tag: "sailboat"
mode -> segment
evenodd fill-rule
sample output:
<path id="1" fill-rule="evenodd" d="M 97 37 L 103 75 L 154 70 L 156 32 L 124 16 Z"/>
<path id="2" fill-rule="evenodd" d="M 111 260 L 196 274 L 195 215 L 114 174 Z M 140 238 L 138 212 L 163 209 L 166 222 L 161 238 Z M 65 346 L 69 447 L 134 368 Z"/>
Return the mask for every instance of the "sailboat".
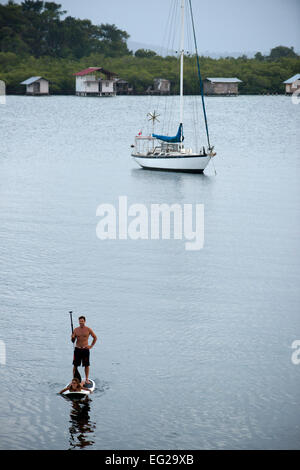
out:
<path id="1" fill-rule="evenodd" d="M 206 111 L 204 99 L 203 84 L 200 71 L 200 67 L 191 0 L 181 0 L 181 28 L 180 51 L 180 90 L 179 113 L 179 122 L 177 134 L 174 136 L 163 135 L 152 133 L 146 136 L 140 134 L 135 137 L 135 144 L 132 146 L 133 150 L 131 155 L 137 164 L 146 169 L 186 172 L 202 173 L 209 163 L 212 158 L 216 155 L 214 148 L 210 143 Z M 186 2 L 188 2 L 191 17 L 196 59 L 203 111 L 207 140 L 207 147 L 202 146 L 202 149 L 194 149 L 184 146 L 184 125 L 183 121 L 184 115 L 184 62 L 185 48 L 184 44 L 185 30 L 185 22 Z M 154 110 L 154 113 L 147 113 L 153 123 L 153 129 L 158 116 Z"/>

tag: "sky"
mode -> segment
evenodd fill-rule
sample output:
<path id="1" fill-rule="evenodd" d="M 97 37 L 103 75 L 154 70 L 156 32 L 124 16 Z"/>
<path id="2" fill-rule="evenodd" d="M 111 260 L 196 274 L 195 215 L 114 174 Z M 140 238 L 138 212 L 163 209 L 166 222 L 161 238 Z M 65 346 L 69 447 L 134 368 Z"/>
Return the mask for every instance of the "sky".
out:
<path id="1" fill-rule="evenodd" d="M 300 0 L 192 0 L 198 41 L 199 54 L 208 51 L 220 53 L 227 52 L 244 52 L 254 51 L 269 52 L 271 48 L 281 45 L 292 47 L 300 53 Z M 132 41 L 140 44 L 160 46 L 163 44 L 164 34 L 172 0 L 56 0 L 68 14 L 82 19 L 88 18 L 95 24 L 107 23 L 114 24 L 119 28 L 127 31 L 130 35 L 129 46 Z M 7 2 L 0 0 L 2 4 Z"/>

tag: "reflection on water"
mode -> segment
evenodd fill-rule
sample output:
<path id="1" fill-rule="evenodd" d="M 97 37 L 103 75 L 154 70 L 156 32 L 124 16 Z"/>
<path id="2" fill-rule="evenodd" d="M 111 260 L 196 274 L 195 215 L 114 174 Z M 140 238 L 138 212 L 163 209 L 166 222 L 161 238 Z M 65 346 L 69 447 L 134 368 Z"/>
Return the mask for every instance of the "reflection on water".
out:
<path id="1" fill-rule="evenodd" d="M 89 399 L 88 397 L 83 401 L 71 401 L 70 414 L 70 424 L 69 431 L 70 435 L 69 440 L 70 446 L 70 450 L 78 448 L 82 449 L 93 445 L 95 441 L 92 438 L 96 428 L 96 423 L 90 420 L 90 408 Z"/>
<path id="2" fill-rule="evenodd" d="M 212 177 L 208 174 L 204 173 L 199 173 L 191 174 L 183 172 L 175 172 L 159 170 L 150 170 L 139 167 L 135 168 L 136 167 L 132 168 L 130 173 L 131 177 L 143 179 L 145 183 L 146 182 L 157 184 L 164 182 L 167 182 L 172 185 L 177 185 L 184 184 L 188 181 L 204 181 L 208 180 Z M 210 173 L 212 174 L 212 170 Z"/>

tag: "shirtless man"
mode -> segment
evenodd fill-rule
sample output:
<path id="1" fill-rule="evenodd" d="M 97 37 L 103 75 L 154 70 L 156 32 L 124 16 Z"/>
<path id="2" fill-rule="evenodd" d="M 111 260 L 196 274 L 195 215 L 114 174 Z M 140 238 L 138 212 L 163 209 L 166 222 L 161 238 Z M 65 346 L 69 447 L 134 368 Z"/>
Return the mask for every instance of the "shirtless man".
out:
<path id="1" fill-rule="evenodd" d="M 73 370 L 73 375 L 75 374 L 76 368 L 81 365 L 85 367 L 85 377 L 86 375 L 85 383 L 89 384 L 89 368 L 90 364 L 89 360 L 90 354 L 90 350 L 95 344 L 97 340 L 97 336 L 95 334 L 90 328 L 85 325 L 86 318 L 82 315 L 79 319 L 79 327 L 75 328 L 70 340 L 74 343 L 76 339 L 76 346 L 74 351 Z M 94 338 L 90 346 L 88 343 L 90 334 Z"/>

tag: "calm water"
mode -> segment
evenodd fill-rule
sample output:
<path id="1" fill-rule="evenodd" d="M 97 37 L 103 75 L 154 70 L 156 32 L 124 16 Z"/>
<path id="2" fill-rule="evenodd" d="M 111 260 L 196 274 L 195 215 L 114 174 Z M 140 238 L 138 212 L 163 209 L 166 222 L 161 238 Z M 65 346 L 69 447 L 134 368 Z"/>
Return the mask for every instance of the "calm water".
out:
<path id="1" fill-rule="evenodd" d="M 299 180 L 300 174 L 299 107 L 284 96 L 236 98 L 207 98 L 207 106 L 212 140 L 218 152 L 215 162 L 217 173 L 209 165 L 204 176 L 141 171 L 130 158 L 130 146 L 144 116 L 148 111 L 148 97 L 119 97 L 112 99 L 64 97 L 8 97 L 6 106 L 0 106 L 1 147 L 0 152 L 0 297 L 1 319 L 0 338 L 6 345 L 6 365 L 1 364 L 0 449 L 193 449 L 300 448 L 300 366 L 292 363 L 292 342 L 300 338 L 299 247 Z M 121 195 L 127 195 L 129 204 L 176 203 L 205 204 L 205 245 L 203 250 L 191 252 L 185 250 L 183 241 L 100 241 L 96 236 L 96 207 L 102 203 L 116 204 Z M 72 404 L 56 394 L 71 377 L 72 348 L 68 310 L 84 315 L 100 339 L 92 351 L 91 377 L 96 380 L 98 389 L 86 405 Z"/>

